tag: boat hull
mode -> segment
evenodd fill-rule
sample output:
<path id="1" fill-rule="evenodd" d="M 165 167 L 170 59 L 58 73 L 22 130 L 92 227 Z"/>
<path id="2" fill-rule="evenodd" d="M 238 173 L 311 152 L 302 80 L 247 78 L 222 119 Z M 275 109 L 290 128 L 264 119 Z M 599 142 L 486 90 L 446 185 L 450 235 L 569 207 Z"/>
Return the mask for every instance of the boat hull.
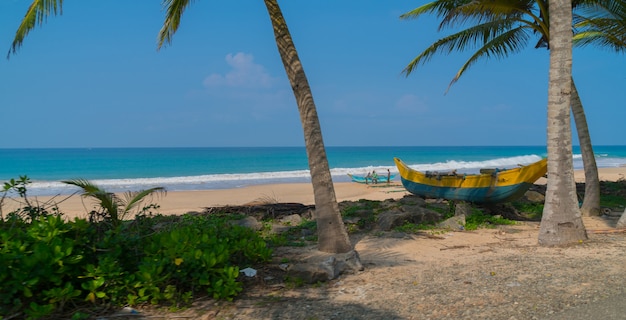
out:
<path id="1" fill-rule="evenodd" d="M 441 198 L 451 200 L 459 200 L 480 203 L 499 203 L 513 200 L 522 196 L 535 181 L 547 173 L 547 160 L 543 159 L 530 165 L 501 171 L 496 170 L 491 173 L 468 175 L 459 174 L 445 175 L 429 174 L 411 169 L 399 159 L 395 158 L 396 165 L 399 169 L 402 183 L 407 190 L 413 194 L 431 198 Z"/>

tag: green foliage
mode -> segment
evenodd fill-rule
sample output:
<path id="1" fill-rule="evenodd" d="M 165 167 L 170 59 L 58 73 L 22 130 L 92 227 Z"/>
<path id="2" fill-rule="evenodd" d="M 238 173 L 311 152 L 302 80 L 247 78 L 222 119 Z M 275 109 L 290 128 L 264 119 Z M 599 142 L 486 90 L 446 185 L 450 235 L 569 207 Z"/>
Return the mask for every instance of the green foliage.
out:
<path id="1" fill-rule="evenodd" d="M 395 231 L 409 233 L 417 233 L 421 231 L 428 230 L 432 230 L 436 227 L 432 224 L 419 224 L 411 223 L 407 222 L 401 226 L 394 228 Z"/>
<path id="2" fill-rule="evenodd" d="M 363 199 L 360 199 L 357 204 L 342 209 L 341 212 L 342 217 L 352 217 L 356 216 L 361 212 L 371 212 L 375 214 L 377 210 L 381 207 L 381 201 L 375 201 Z"/>
<path id="3" fill-rule="evenodd" d="M 281 233 L 275 233 L 271 232 L 271 221 L 264 221 L 265 227 L 263 232 L 264 238 L 269 244 L 271 246 L 283 246 L 302 247 L 307 245 L 311 242 L 317 242 L 317 222 L 314 220 L 303 220 L 300 224 L 291 228 L 287 232 Z M 307 233 L 303 231 L 308 230 Z M 305 233 L 309 235 L 304 236 Z"/>
<path id="4" fill-rule="evenodd" d="M 119 220 L 113 224 L 112 220 L 92 221 L 81 219 L 66 221 L 59 215 L 14 215 L 9 219 L 0 219 L 0 271 L 0 314 L 32 319 L 52 317 L 71 308 L 85 310 L 142 303 L 167 304 L 174 306 L 190 304 L 195 294 L 208 294 L 217 299 L 231 299 L 243 289 L 238 281 L 239 269 L 268 261 L 271 256 L 271 251 L 264 240 L 253 231 L 244 227 L 232 226 L 222 217 L 185 215 L 180 217 L 140 214 L 133 220 Z M 22 182 L 14 181 L 8 183 L 12 189 L 27 184 L 23 178 Z M 86 319 L 90 314 L 75 312 L 72 319 Z M 155 205 L 147 205 L 144 211 L 159 208 Z"/>
<path id="5" fill-rule="evenodd" d="M 153 205 L 143 206 L 142 209 L 138 209 L 146 198 L 153 195 L 160 195 L 165 193 L 165 189 L 161 187 L 152 188 L 135 192 L 126 192 L 119 196 L 113 193 L 107 191 L 87 180 L 82 179 L 66 180 L 62 183 L 73 185 L 82 189 L 82 196 L 86 198 L 91 198 L 97 201 L 99 208 L 90 213 L 90 220 L 95 221 L 100 217 L 103 221 L 110 222 L 113 226 L 117 226 L 132 213 L 139 215 L 145 214 L 145 213 L 156 206 Z"/>
<path id="6" fill-rule="evenodd" d="M 6 218 L 15 222 L 17 222 L 25 219 L 29 221 L 41 216 L 60 215 L 56 204 L 42 203 L 37 202 L 33 203 L 30 201 L 27 195 L 27 185 L 31 183 L 31 179 L 26 176 L 20 176 L 19 180 L 12 179 L 4 183 L 1 191 L 2 195 L 0 198 L 0 220 L 4 220 L 3 206 L 6 199 L 13 193 L 17 195 L 19 200 L 15 200 L 21 203 L 21 205 L 17 210 L 7 213 Z"/>
<path id="7" fill-rule="evenodd" d="M 601 196 L 600 205 L 603 207 L 615 208 L 622 207 L 626 206 L 626 201 L 623 197 L 614 195 L 603 195 Z"/>
<path id="8" fill-rule="evenodd" d="M 621 178 L 616 181 L 600 181 L 600 206 L 603 207 L 615 209 L 623 209 L 626 205 L 626 179 Z"/>
<path id="9" fill-rule="evenodd" d="M 511 225 L 517 223 L 514 221 L 497 216 L 493 216 L 488 214 L 483 213 L 481 210 L 473 208 L 471 215 L 467 216 L 466 219 L 465 230 L 475 230 L 479 228 L 491 228 L 497 225 Z"/>
<path id="10" fill-rule="evenodd" d="M 351 217 L 355 216 L 358 211 L 362 209 L 361 208 L 360 206 L 351 206 L 346 208 L 341 211 L 341 215 L 344 217 Z"/>
<path id="11" fill-rule="evenodd" d="M 543 213 L 544 203 L 538 203 L 516 202 L 512 202 L 513 207 L 518 211 L 525 214 L 527 218 L 535 220 L 539 220 L 542 216 Z"/>

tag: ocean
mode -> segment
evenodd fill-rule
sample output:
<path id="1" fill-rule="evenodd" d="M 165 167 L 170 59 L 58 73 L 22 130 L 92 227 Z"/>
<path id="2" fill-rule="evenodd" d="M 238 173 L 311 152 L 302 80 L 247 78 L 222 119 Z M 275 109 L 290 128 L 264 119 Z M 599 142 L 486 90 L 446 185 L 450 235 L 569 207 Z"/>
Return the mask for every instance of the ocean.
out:
<path id="1" fill-rule="evenodd" d="M 304 147 L 234 147 L 230 148 L 86 148 L 58 149 L 0 149 L 0 183 L 25 175 L 34 182 L 28 186 L 28 194 L 34 196 L 46 196 L 70 194 L 78 190 L 60 181 L 74 179 L 87 179 L 111 192 L 134 191 L 159 186 L 171 191 L 237 188 L 256 184 L 310 182 L 306 152 Z M 415 147 L 327 147 L 327 154 L 334 182 L 349 182 L 348 173 L 362 175 L 374 170 L 385 174 L 388 168 L 392 173 L 398 173 L 392 158 L 398 157 L 415 169 L 426 171 L 443 171 L 455 169 L 459 172 L 473 173 L 485 167 L 500 168 L 532 163 L 547 156 L 546 146 L 517 146 L 431 147 L 419 146 Z M 594 146 L 598 167 L 617 167 L 626 165 L 626 146 Z M 574 169 L 582 169 L 582 163 L 579 148 L 574 147 Z"/>

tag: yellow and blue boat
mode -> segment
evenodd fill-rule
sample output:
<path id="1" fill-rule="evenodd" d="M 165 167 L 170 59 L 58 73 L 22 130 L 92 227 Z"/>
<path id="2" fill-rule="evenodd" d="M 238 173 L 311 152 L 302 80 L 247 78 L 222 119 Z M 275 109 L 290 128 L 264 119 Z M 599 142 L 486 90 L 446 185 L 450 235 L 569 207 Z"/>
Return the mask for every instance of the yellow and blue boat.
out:
<path id="1" fill-rule="evenodd" d="M 402 183 L 406 190 L 415 195 L 431 198 L 439 198 L 451 200 L 459 200 L 480 203 L 497 203 L 510 201 L 522 196 L 535 181 L 547 173 L 547 159 L 543 159 L 537 162 L 524 166 L 508 169 L 499 169 L 481 170 L 481 174 L 458 174 L 454 172 L 450 173 L 422 172 L 412 169 L 399 159 L 393 158 L 399 171 Z"/>

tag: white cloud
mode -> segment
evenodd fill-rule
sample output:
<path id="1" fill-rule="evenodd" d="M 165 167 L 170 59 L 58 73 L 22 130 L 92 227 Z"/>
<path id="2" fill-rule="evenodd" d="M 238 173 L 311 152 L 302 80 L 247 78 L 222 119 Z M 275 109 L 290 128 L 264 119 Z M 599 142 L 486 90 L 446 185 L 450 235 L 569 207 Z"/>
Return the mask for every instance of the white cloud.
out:
<path id="1" fill-rule="evenodd" d="M 224 74 L 214 73 L 205 78 L 203 82 L 204 86 L 208 88 L 225 86 L 232 87 L 257 88 L 270 88 L 275 81 L 265 69 L 262 65 L 254 63 L 254 59 L 253 55 L 240 52 L 239 53 L 226 55 L 225 60 L 232 70 Z"/>

